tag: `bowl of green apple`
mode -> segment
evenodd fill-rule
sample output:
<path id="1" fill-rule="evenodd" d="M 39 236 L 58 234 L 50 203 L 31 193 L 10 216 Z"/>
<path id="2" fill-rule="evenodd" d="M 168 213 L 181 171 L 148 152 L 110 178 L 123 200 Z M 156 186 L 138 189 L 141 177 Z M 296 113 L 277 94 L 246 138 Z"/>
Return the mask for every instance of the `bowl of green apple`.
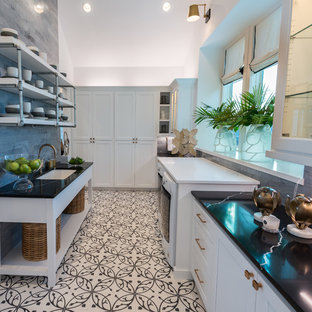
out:
<path id="1" fill-rule="evenodd" d="M 29 180 L 29 176 L 35 173 L 41 169 L 43 165 L 43 161 L 34 155 L 22 154 L 13 154 L 11 155 L 6 155 L 2 157 L 1 162 L 1 166 L 5 172 L 14 175 L 18 177 L 17 181 L 13 184 L 13 189 L 17 191 L 30 191 L 33 187 L 33 183 Z"/>

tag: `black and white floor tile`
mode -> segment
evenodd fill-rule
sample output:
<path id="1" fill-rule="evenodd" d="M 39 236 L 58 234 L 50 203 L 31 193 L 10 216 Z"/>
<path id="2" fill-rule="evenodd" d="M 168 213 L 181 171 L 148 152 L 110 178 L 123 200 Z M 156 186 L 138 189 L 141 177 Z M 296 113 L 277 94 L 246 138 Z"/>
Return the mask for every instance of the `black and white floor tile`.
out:
<path id="1" fill-rule="evenodd" d="M 157 221 L 158 193 L 154 192 L 112 191 L 95 191 L 93 201 L 93 207 L 81 227 L 57 272 L 57 282 L 54 288 L 49 289 L 46 284 L 47 279 L 43 277 L 32 277 L 2 276 L 0 287 L 0 311 L 36 311 L 40 312 L 47 311 L 148 311 L 154 312 L 167 311 L 204 311 L 203 305 L 200 299 L 193 281 L 177 281 L 173 279 L 172 271 L 165 258 L 161 245 L 161 241 Z"/>

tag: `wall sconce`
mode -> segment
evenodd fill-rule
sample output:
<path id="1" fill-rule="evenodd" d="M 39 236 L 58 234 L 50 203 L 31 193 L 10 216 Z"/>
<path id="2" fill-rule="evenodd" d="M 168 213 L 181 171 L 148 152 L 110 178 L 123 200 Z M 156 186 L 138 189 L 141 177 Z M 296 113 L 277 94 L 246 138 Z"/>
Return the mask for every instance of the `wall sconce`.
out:
<path id="1" fill-rule="evenodd" d="M 204 14 L 205 22 L 206 24 L 209 20 L 211 15 L 211 9 L 209 9 L 206 13 L 206 4 L 194 4 L 189 7 L 189 13 L 187 19 L 188 22 L 194 22 L 200 19 L 199 11 L 198 7 L 200 6 L 204 6 Z"/>

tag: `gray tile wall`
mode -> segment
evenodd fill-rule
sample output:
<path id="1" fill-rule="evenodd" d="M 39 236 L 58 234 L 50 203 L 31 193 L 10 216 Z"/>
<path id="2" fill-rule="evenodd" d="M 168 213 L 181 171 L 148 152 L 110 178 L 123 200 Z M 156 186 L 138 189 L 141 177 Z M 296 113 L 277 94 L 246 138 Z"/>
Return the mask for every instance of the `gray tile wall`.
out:
<path id="1" fill-rule="evenodd" d="M 46 6 L 45 12 L 41 14 L 35 13 L 34 8 L 35 0 L 0 0 L 0 28 L 8 27 L 15 29 L 19 32 L 20 38 L 27 45 L 37 46 L 40 51 L 47 52 L 48 56 L 48 62 L 51 64 L 58 64 L 58 15 L 57 0 L 42 0 Z M 60 147 L 60 133 L 59 128 L 51 127 L 26 126 L 22 127 L 10 126 L 0 126 L 0 155 L 15 153 L 22 153 L 37 154 L 40 146 L 45 143 L 50 143 L 56 146 L 59 151 Z M 3 258 L 11 248 L 21 240 L 21 228 L 20 224 L 1 224 L 1 254 Z M 0 113 L 4 113 L 6 103 L 18 103 L 18 96 L 0 91 Z M 5 67 L 9 66 L 14 66 L 15 64 L 0 56 L 0 75 L 6 75 Z M 0 187 L 14 180 L 14 177 L 0 173 Z M 51 157 L 51 153 L 47 148 L 45 156 L 47 159 Z M 38 102 L 33 102 L 33 106 L 41 106 L 46 104 Z"/>
<path id="2" fill-rule="evenodd" d="M 281 194 L 284 202 L 287 196 L 287 195 L 292 196 L 296 193 L 303 193 L 310 196 L 312 195 L 312 167 L 305 166 L 304 175 L 304 185 L 302 186 L 271 174 L 266 173 L 261 171 L 238 164 L 222 158 L 199 151 L 197 151 L 197 156 L 202 157 L 233 170 L 252 178 L 253 178 L 261 182 L 261 186 L 269 186 L 281 192 Z"/>

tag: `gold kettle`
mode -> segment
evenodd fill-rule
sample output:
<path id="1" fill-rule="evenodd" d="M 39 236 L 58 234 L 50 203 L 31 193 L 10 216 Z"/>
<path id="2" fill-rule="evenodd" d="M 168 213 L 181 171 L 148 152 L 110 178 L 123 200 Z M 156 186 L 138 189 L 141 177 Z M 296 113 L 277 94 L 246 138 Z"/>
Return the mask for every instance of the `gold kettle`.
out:
<path id="1" fill-rule="evenodd" d="M 291 199 L 288 195 L 285 204 L 285 210 L 287 214 L 292 220 L 298 229 L 304 230 L 305 229 L 310 225 L 312 224 L 312 198 L 304 195 L 305 194 L 298 194 L 295 198 Z"/>
<path id="2" fill-rule="evenodd" d="M 278 208 L 281 204 L 281 196 L 279 192 L 272 188 L 268 187 L 261 187 L 259 188 L 255 188 L 253 192 L 253 200 L 255 204 L 259 209 L 263 217 L 264 216 L 268 216 L 272 214 L 276 208 Z"/>

